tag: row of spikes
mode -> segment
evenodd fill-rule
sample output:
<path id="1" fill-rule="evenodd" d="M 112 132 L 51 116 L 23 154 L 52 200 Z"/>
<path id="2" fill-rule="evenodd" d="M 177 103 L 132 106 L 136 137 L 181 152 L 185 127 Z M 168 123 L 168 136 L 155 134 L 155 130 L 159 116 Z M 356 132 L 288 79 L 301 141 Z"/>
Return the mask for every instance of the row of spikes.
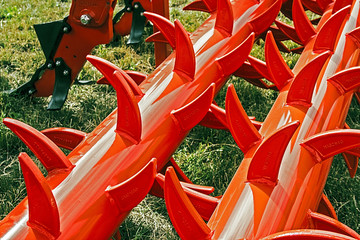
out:
<path id="1" fill-rule="evenodd" d="M 111 84 L 117 92 L 118 116 L 115 131 L 131 144 L 138 144 L 141 139 L 141 118 L 138 103 L 144 95 L 138 85 L 144 80 L 146 76 L 133 72 L 126 72 L 107 61 L 93 56 L 86 57 L 105 77 L 98 82 Z M 86 138 L 87 134 L 73 129 L 63 128 L 48 129 L 41 132 L 17 120 L 6 118 L 3 123 L 10 128 L 30 149 L 45 167 L 49 175 L 61 172 L 70 172 L 74 166 L 68 159 L 59 147 L 72 150 Z M 25 153 L 21 153 L 19 157 L 27 187 L 29 208 L 29 224 L 34 229 L 39 229 L 43 232 L 55 238 L 60 234 L 59 214 L 55 199 L 49 186 L 38 168 Z M 138 204 L 149 191 L 155 178 L 156 168 L 156 159 L 154 159 L 143 169 L 130 179 L 116 186 L 110 186 L 107 190 L 108 196 L 114 199 L 120 211 L 130 210 Z M 176 124 L 184 131 L 188 131 L 201 121 L 208 111 L 213 100 L 215 86 L 213 84 L 197 98 L 185 106 L 171 113 Z M 176 45 L 181 46 L 177 52 L 174 71 L 190 80 L 194 78 L 195 68 L 195 62 L 189 66 L 188 56 L 195 61 L 192 44 L 188 34 L 179 22 L 175 21 L 175 31 Z M 250 52 L 254 37 L 252 34 L 237 49 L 225 56 L 217 60 L 220 67 L 226 66 L 227 59 L 235 59 L 242 63 Z M 129 182 L 146 177 L 148 185 L 141 194 L 137 193 L 129 199 L 123 199 L 120 194 L 130 187 Z M 186 121 L 186 116 L 196 110 L 196 117 Z M 39 201 L 44 211 L 38 211 Z M 187 186 L 190 190 L 192 186 Z"/>
<path id="2" fill-rule="evenodd" d="M 226 111 L 229 128 L 240 148 L 243 152 L 247 152 L 251 146 L 258 145 L 248 170 L 247 179 L 250 183 L 264 184 L 271 187 L 276 186 L 281 160 L 287 145 L 300 123 L 297 121 L 289 124 L 279 129 L 266 139 L 263 139 L 250 122 L 236 96 L 234 88 L 230 84 L 226 99 Z M 165 199 L 170 218 L 179 235 L 183 239 L 191 239 L 195 236 L 196 239 L 208 239 L 211 235 L 211 231 L 203 221 L 204 216 L 197 209 L 189 195 L 183 188 L 177 179 L 175 172 L 172 168 L 168 168 L 165 177 L 164 191 Z M 322 133 L 313 136 L 303 141 L 300 145 L 312 154 L 315 164 L 319 163 L 337 154 L 347 151 L 360 157 L 360 130 L 335 130 Z M 324 205 L 331 218 L 319 213 L 309 213 L 309 217 L 313 228 L 318 229 L 330 229 L 336 232 L 343 232 L 350 236 L 358 236 L 349 228 L 339 222 L 335 219 L 336 215 L 330 203 L 323 198 Z M 206 200 L 210 203 L 216 204 L 216 198 Z M 275 146 L 279 146 L 276 151 L 271 151 Z M 342 139 L 341 145 L 333 143 L 339 143 L 338 139 Z M 324 145 L 332 147 L 324 149 Z M 266 154 L 273 153 L 270 157 Z M 264 160 L 269 159 L 267 163 Z M 191 228 L 185 226 L 192 226 Z"/>
<path id="3" fill-rule="evenodd" d="M 255 85 L 267 89 L 276 89 L 280 90 L 293 76 L 280 54 L 277 47 L 276 51 L 274 50 L 277 41 L 273 33 L 270 39 L 268 32 L 265 42 L 265 59 L 266 63 L 253 57 L 249 57 L 248 61 L 240 68 L 235 73 L 235 75 L 241 77 Z M 297 32 L 287 25 L 276 21 L 279 28 L 280 29 L 294 40 L 299 42 L 299 35 L 302 40 L 300 41 L 303 45 L 312 38 L 316 38 L 313 49 L 314 52 L 321 53 L 327 51 L 333 52 L 337 37 L 337 31 L 348 17 L 351 6 L 346 6 L 335 13 L 328 19 L 317 33 L 313 28 L 304 11 L 299 0 L 295 0 L 293 6 L 294 12 L 296 12 L 302 17 L 294 17 L 294 25 Z M 260 79 L 265 78 L 275 84 L 270 86 Z M 277 71 L 276 66 L 282 71 L 276 74 L 281 76 L 274 76 Z M 276 59 L 277 63 L 271 64 L 273 59 Z M 350 37 L 355 33 L 349 33 Z"/>

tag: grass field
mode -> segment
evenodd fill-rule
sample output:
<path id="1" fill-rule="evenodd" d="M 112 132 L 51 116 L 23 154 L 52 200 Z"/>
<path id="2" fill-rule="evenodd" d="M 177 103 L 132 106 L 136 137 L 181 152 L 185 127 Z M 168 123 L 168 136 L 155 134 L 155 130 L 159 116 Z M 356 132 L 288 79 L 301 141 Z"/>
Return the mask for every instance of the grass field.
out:
<path id="1" fill-rule="evenodd" d="M 71 0 L 34 0 L 30 1 L 10 0 L 0 0 L 0 91 L 12 89 L 29 80 L 34 72 L 43 62 L 43 55 L 32 25 L 62 19 L 68 14 Z M 49 98 L 10 97 L 6 94 L 0 94 L 0 121 L 5 117 L 18 119 L 40 130 L 52 127 L 68 127 L 90 132 L 116 107 L 115 93 L 111 87 L 98 85 L 80 86 L 75 85 L 71 89 L 68 100 L 61 111 L 52 112 L 46 111 Z M 215 196 L 223 193 L 240 163 L 243 155 L 228 132 L 208 129 L 198 126 L 193 129 L 174 155 L 179 164 L 192 181 L 198 184 L 215 186 Z M 21 141 L 2 124 L 0 124 L 0 219 L 7 215 L 27 194 L 17 159 L 18 154 L 25 151 L 35 158 Z M 122 239 L 179 239 L 167 215 L 166 208 L 163 200 L 149 196 L 134 210 L 120 228 Z M 340 157 L 336 157 L 330 172 L 325 192 L 334 206 L 340 220 L 360 233 L 360 174 L 356 175 L 354 179 L 350 179 L 345 164 Z M 153 50 L 152 45 L 143 43 L 135 46 L 126 46 L 126 39 L 119 38 L 116 42 L 98 47 L 91 53 L 109 60 L 123 69 L 150 73 L 154 68 Z M 277 92 L 261 90 L 235 77 L 230 79 L 235 85 L 242 103 L 248 114 L 256 117 L 259 121 L 263 121 L 277 96 Z M 175 0 L 170 3 L 172 20 L 179 18 L 188 31 L 192 31 L 207 18 L 206 14 L 181 11 L 187 1 Z M 347 122 L 353 128 L 360 129 L 360 107 L 354 100 L 349 111 Z M 87 63 L 78 78 L 82 80 L 97 80 L 101 75 Z M 292 68 L 298 56 L 290 54 L 284 54 L 286 60 Z M 215 100 L 223 106 L 226 91 L 221 91 Z M 252 54 L 262 56 L 262 45 L 256 47 Z M 147 35 L 152 31 L 147 28 Z"/>

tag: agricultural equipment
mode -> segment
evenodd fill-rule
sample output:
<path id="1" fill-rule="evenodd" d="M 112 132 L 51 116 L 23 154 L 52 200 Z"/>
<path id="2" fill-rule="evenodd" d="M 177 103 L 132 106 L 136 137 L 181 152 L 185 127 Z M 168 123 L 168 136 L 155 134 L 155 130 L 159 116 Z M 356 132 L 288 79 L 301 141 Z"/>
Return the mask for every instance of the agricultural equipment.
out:
<path id="1" fill-rule="evenodd" d="M 175 51 L 138 85 L 126 72 L 107 61 L 94 56 L 86 57 L 104 76 L 104 80 L 113 86 L 117 94 L 118 107 L 91 133 L 65 128 L 55 128 L 39 131 L 17 120 L 6 118 L 4 122 L 33 152 L 48 171 L 48 177 L 44 177 L 26 153 L 20 153 L 19 159 L 29 195 L 0 223 L 0 235 L 2 239 L 109 239 L 132 209 L 150 192 L 157 196 L 164 197 L 171 220 L 181 239 L 360 239 L 357 233 L 338 221 L 333 208 L 322 192 L 334 155 L 343 152 L 351 175 L 354 176 L 358 165 L 360 132 L 346 128 L 345 119 L 352 96 L 359 89 L 359 40 L 358 15 L 360 10 L 359 1 L 303 1 L 306 7 L 323 15 L 315 29 L 307 17 L 300 0 L 293 0 L 291 12 L 288 8 L 289 2 L 266 0 L 260 2 L 249 0 L 234 1 L 220 0 L 216 1 L 194 1 L 185 9 L 202 10 L 212 14 L 195 32 L 189 34 L 177 19 L 174 23 L 158 15 L 148 12 L 143 13 L 160 31 L 163 36 L 156 34 L 156 40 L 167 41 Z M 229 130 L 245 156 L 226 192 L 220 197 L 208 196 L 214 189 L 192 184 L 171 157 L 173 153 L 192 128 L 199 123 L 209 127 Z M 212 100 L 233 73 L 261 87 L 279 90 L 279 96 L 263 124 L 247 116 L 237 96 L 234 86 L 229 85 L 224 110 Z M 278 49 L 287 50 L 280 42 L 287 39 L 292 39 L 302 45 L 299 49 L 290 51 L 302 51 L 299 61 L 292 70 L 286 65 Z M 249 55 L 254 40 L 265 38 L 265 63 Z M 280 10 L 294 20 L 294 28 L 279 21 L 276 26 L 271 26 Z M 72 150 L 67 157 L 59 147 Z"/>
<path id="2" fill-rule="evenodd" d="M 145 10 L 152 11 L 169 18 L 168 6 L 168 2 L 163 0 L 157 0 L 153 1 L 143 0 L 138 1 L 126 0 L 123 8 L 113 18 L 113 14 L 117 1 L 115 0 L 109 0 L 87 1 L 84 0 L 80 1 L 72 1 L 70 12 L 68 16 L 62 20 L 43 24 L 38 24 L 34 26 L 36 32 L 46 59 L 45 63 L 33 74 L 31 80 L 11 92 L 13 94 L 26 94 L 38 97 L 45 97 L 53 95 L 48 107 L 49 110 L 59 110 L 63 105 L 67 97 L 69 89 L 74 82 L 86 84 L 88 81 L 80 81 L 76 79 L 79 73 L 86 61 L 86 57 L 94 47 L 100 44 L 108 44 L 113 38 L 114 33 L 121 36 L 130 35 L 128 44 L 132 44 L 139 43 L 143 34 L 146 22 L 146 18 L 142 15 Z M 155 48 L 156 63 L 159 64 L 166 58 L 169 52 L 165 43 L 156 43 Z"/>

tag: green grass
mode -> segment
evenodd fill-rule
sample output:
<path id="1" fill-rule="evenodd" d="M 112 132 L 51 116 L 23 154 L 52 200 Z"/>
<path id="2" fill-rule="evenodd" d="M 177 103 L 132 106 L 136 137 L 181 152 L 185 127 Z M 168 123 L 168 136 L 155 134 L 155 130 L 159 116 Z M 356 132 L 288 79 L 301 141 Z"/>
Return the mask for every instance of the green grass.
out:
<path id="1" fill-rule="evenodd" d="M 43 56 L 32 25 L 61 19 L 68 14 L 71 1 L 50 0 L 46 1 L 34 0 L 27 2 L 16 0 L 0 0 L 0 91 L 12 89 L 27 81 L 38 67 L 43 63 Z M 68 100 L 61 111 L 53 112 L 45 111 L 50 98 L 9 97 L 5 94 L 0 94 L 0 121 L 5 117 L 18 119 L 40 130 L 52 127 L 69 127 L 88 132 L 92 131 L 116 106 L 116 98 L 112 87 L 98 85 L 80 86 L 71 87 Z M 243 155 L 228 132 L 208 129 L 198 126 L 193 129 L 174 155 L 184 171 L 195 183 L 214 186 L 216 196 L 223 193 L 240 163 Z M 25 151 L 35 158 L 22 142 L 2 124 L 0 124 L 0 219 L 5 216 L 27 195 L 17 159 L 19 153 Z M 123 239 L 178 239 L 177 235 L 169 220 L 163 200 L 149 196 L 134 210 L 120 228 Z M 360 233 L 360 177 L 358 173 L 354 179 L 349 178 L 344 162 L 339 158 L 335 158 L 325 189 L 325 191 L 342 221 Z M 134 46 L 125 46 L 126 39 L 121 38 L 106 46 L 98 46 L 92 53 L 109 60 L 122 68 L 148 73 L 154 69 L 153 49 L 151 44 L 142 44 Z M 277 96 L 277 92 L 258 89 L 240 79 L 232 77 L 230 82 L 234 83 L 242 103 L 248 114 L 256 117 L 260 121 L 264 120 Z M 193 31 L 207 18 L 206 14 L 187 12 L 181 10 L 187 1 L 177 0 L 171 2 L 171 19 L 179 18 L 188 31 Z M 349 111 L 348 122 L 351 127 L 360 129 L 360 116 L 359 105 L 354 101 Z M 78 77 L 82 80 L 97 80 L 101 75 L 87 63 Z M 291 54 L 284 54 L 289 65 L 293 67 L 298 57 Z M 263 42 L 252 50 L 252 54 L 262 58 Z M 226 95 L 224 90 L 219 93 L 216 100 L 222 106 Z M 151 32 L 148 28 L 147 35 Z"/>

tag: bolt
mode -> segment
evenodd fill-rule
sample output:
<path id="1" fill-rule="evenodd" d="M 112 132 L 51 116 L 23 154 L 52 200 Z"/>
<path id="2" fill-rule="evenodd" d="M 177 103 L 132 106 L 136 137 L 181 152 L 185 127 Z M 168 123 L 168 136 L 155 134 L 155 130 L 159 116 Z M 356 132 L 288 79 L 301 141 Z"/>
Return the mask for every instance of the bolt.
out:
<path id="1" fill-rule="evenodd" d="M 47 68 L 49 69 L 53 68 L 53 64 L 52 63 L 48 63 Z"/>
<path id="2" fill-rule="evenodd" d="M 57 61 L 56 62 L 56 66 L 61 66 L 61 61 L 59 60 Z"/>
<path id="3" fill-rule="evenodd" d="M 63 30 L 64 33 L 68 33 L 70 29 L 68 27 L 64 27 Z"/>
<path id="4" fill-rule="evenodd" d="M 144 16 L 144 13 L 142 12 L 141 11 L 140 16 Z"/>
<path id="5" fill-rule="evenodd" d="M 135 9 L 138 9 L 139 7 L 138 3 L 137 5 L 136 3 L 134 6 Z"/>
<path id="6" fill-rule="evenodd" d="M 64 70 L 63 73 L 64 77 L 65 76 L 69 75 L 69 71 L 68 70 Z"/>
<path id="7" fill-rule="evenodd" d="M 126 11 L 127 10 L 129 13 L 131 11 L 131 7 L 127 7 Z"/>
<path id="8" fill-rule="evenodd" d="M 90 23 L 92 19 L 90 15 L 89 14 L 85 14 L 81 16 L 80 19 L 81 24 L 86 25 L 90 24 Z"/>

